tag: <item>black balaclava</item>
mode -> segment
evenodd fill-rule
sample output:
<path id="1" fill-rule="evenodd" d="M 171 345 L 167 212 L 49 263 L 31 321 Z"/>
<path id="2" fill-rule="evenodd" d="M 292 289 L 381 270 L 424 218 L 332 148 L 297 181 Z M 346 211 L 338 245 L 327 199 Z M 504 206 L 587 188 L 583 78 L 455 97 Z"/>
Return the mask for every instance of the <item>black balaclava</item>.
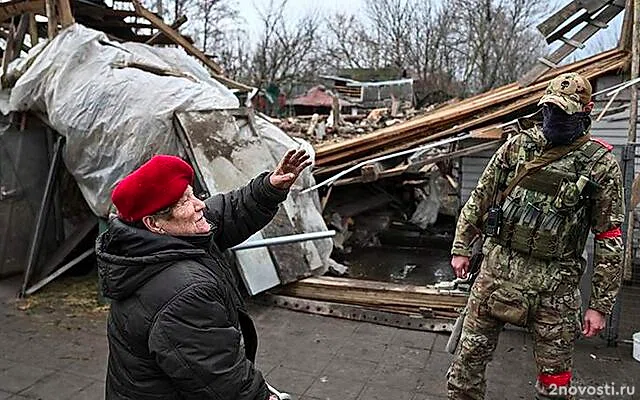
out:
<path id="1" fill-rule="evenodd" d="M 585 133 L 589 129 L 591 122 L 589 113 L 583 112 L 577 112 L 573 114 L 568 114 L 558 106 L 552 103 L 545 103 L 542 107 L 543 121 L 542 130 L 545 137 L 551 146 L 570 144 Z"/>

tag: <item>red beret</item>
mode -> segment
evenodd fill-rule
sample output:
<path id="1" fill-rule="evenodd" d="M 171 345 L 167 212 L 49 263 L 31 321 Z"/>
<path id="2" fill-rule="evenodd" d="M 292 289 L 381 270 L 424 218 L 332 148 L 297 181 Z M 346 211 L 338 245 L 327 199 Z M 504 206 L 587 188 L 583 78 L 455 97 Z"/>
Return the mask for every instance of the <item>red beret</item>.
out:
<path id="1" fill-rule="evenodd" d="M 167 155 L 157 155 L 120 181 L 112 192 L 112 200 L 120 216 L 123 220 L 131 222 L 140 220 L 145 216 L 150 215 L 174 204 L 181 198 L 187 187 L 193 180 L 194 172 L 191 166 L 178 157 Z"/>

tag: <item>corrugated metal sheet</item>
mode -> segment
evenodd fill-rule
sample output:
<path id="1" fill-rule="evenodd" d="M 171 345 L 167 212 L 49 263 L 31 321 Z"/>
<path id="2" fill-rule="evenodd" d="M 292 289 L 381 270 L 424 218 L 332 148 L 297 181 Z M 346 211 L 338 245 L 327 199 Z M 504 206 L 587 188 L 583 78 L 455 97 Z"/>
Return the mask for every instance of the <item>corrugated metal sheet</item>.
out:
<path id="1" fill-rule="evenodd" d="M 22 132 L 13 125 L 0 133 L 0 189 L 9 195 L 0 197 L 0 277 L 23 272 L 26 265 L 29 247 L 31 243 L 36 217 L 39 209 L 47 177 L 49 160 L 44 128 L 36 124 L 28 124 L 28 128 Z M 44 248 L 48 248 L 53 240 L 53 229 L 45 230 L 45 237 L 43 241 Z M 9 123 L 6 119 L 2 123 Z"/>
<path id="2" fill-rule="evenodd" d="M 491 150 L 478 153 L 470 156 L 464 157 L 461 160 L 461 194 L 462 204 L 467 201 L 471 193 L 476 186 L 479 179 L 494 152 L 496 152 Z"/>

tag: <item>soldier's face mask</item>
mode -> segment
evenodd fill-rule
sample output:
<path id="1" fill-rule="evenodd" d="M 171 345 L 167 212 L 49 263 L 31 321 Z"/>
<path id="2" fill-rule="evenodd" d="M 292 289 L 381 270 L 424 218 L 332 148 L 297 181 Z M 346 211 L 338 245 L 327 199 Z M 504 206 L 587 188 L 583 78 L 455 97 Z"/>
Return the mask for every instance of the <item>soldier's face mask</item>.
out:
<path id="1" fill-rule="evenodd" d="M 571 143 L 583 134 L 588 128 L 590 124 L 590 118 L 588 113 L 584 112 L 578 112 L 570 115 L 556 105 L 551 103 L 546 103 L 542 105 L 543 123 L 542 130 L 545 137 L 552 145 L 565 145 Z"/>

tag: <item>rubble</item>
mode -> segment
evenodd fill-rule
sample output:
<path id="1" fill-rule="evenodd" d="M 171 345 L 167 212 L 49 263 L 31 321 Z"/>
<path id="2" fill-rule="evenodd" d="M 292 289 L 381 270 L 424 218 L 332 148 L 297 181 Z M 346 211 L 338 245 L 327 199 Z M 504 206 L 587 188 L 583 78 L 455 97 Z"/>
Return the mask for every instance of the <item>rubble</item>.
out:
<path id="1" fill-rule="evenodd" d="M 318 114 L 289 117 L 278 119 L 271 119 L 271 122 L 290 135 L 294 137 L 302 138 L 315 145 L 324 145 L 332 143 L 339 143 L 345 139 L 356 138 L 375 131 L 393 126 L 430 111 L 434 107 L 419 110 L 409 107 L 392 116 L 391 108 L 382 108 L 374 109 L 365 114 L 346 115 L 340 114 L 340 122 L 337 127 L 332 124 L 333 117 L 332 113 L 325 115 Z"/>

